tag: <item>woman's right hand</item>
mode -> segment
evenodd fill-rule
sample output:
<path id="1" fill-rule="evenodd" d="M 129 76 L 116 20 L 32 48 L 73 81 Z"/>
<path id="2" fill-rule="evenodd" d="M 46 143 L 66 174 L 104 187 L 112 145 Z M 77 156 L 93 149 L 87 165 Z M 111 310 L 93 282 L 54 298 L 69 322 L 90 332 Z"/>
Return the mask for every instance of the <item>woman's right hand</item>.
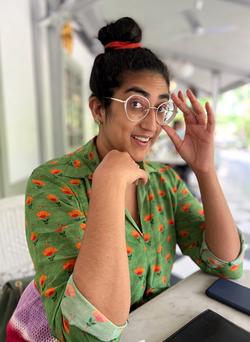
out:
<path id="1" fill-rule="evenodd" d="M 124 183 L 125 189 L 129 185 L 141 179 L 145 185 L 147 183 L 148 177 L 147 173 L 142 169 L 139 166 L 131 157 L 128 152 L 121 152 L 117 150 L 113 150 L 108 152 L 96 169 L 93 175 L 93 181 L 97 180 L 100 181 L 100 180 L 104 181 L 109 178 L 115 182 L 118 181 Z"/>

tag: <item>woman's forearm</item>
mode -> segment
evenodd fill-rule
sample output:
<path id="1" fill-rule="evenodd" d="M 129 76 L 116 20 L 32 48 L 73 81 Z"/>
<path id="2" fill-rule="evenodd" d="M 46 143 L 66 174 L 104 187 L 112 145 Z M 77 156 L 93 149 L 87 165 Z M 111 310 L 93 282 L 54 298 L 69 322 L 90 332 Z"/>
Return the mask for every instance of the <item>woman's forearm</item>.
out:
<path id="1" fill-rule="evenodd" d="M 93 180 L 93 183 L 87 221 L 87 226 L 75 266 L 73 277 L 77 286 L 84 296 L 99 310 L 116 325 L 123 325 L 127 320 L 130 308 L 130 281 L 125 234 L 125 185 L 121 182 L 109 179 Z"/>
<path id="2" fill-rule="evenodd" d="M 210 250 L 219 258 L 226 261 L 232 261 L 237 257 L 240 251 L 240 241 L 236 226 L 218 180 L 215 169 L 206 173 L 196 174 L 200 189 L 204 209 L 206 229 L 205 232 L 205 236 L 206 242 Z"/>

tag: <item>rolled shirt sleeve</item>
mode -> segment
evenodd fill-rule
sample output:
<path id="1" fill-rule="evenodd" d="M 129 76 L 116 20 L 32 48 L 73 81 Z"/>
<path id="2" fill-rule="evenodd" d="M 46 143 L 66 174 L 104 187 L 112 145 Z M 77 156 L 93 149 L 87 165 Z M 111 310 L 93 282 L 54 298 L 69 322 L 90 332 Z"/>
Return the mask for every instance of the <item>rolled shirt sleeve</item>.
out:
<path id="1" fill-rule="evenodd" d="M 102 341 L 108 341 L 119 338 L 124 328 L 126 327 L 127 323 L 122 326 L 118 326 L 114 324 L 104 315 L 88 301 L 78 289 L 74 282 L 72 275 L 71 275 L 68 281 L 64 295 L 61 304 L 62 313 L 64 317 L 67 321 L 70 326 L 74 326 L 96 337 Z"/>

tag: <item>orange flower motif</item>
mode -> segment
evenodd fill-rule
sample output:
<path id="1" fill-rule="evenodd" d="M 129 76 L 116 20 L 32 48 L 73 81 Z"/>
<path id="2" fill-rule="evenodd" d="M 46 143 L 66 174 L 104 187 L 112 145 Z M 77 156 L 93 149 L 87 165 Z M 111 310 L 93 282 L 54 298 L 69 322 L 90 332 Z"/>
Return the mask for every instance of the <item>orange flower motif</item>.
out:
<path id="1" fill-rule="evenodd" d="M 41 287 L 43 287 L 47 278 L 48 277 L 44 274 L 40 276 L 39 281 Z"/>
<path id="2" fill-rule="evenodd" d="M 48 247 L 43 250 L 43 255 L 46 256 L 50 257 L 54 255 L 58 250 L 57 248 L 53 247 Z"/>
<path id="3" fill-rule="evenodd" d="M 162 276 L 162 283 L 165 284 L 167 283 L 167 278 L 164 274 L 164 276 Z"/>
<path id="4" fill-rule="evenodd" d="M 62 171 L 63 170 L 57 169 L 51 169 L 50 172 L 51 174 L 56 175 L 60 174 Z"/>
<path id="5" fill-rule="evenodd" d="M 56 291 L 56 289 L 54 288 L 49 288 L 45 291 L 44 295 L 47 297 L 51 297 L 55 295 Z"/>
<path id="6" fill-rule="evenodd" d="M 37 233 L 32 232 L 30 236 L 30 240 L 33 242 L 35 242 L 37 239 Z"/>
<path id="7" fill-rule="evenodd" d="M 94 152 L 92 150 L 89 154 L 89 159 L 92 160 L 94 159 Z"/>
<path id="8" fill-rule="evenodd" d="M 229 270 L 235 272 L 237 269 L 238 271 L 239 266 L 240 267 L 239 263 L 238 265 L 234 265 L 229 268 Z"/>
<path id="9" fill-rule="evenodd" d="M 58 202 L 58 197 L 56 197 L 56 196 L 52 194 L 48 194 L 47 198 L 51 201 L 55 203 Z"/>
<path id="10" fill-rule="evenodd" d="M 42 180 L 32 179 L 32 183 L 38 186 L 39 187 L 41 187 L 45 185 L 45 182 L 41 181 Z"/>
<path id="11" fill-rule="evenodd" d="M 83 231 L 85 231 L 87 227 L 86 223 L 82 223 L 81 222 L 80 227 Z"/>
<path id="12" fill-rule="evenodd" d="M 185 238 L 189 236 L 189 232 L 185 230 L 181 230 L 179 233 L 179 236 L 183 238 Z"/>
<path id="13" fill-rule="evenodd" d="M 73 210 L 67 214 L 73 218 L 78 218 L 82 215 L 81 211 L 77 210 Z"/>
<path id="14" fill-rule="evenodd" d="M 167 241 L 169 244 L 172 238 L 170 234 L 167 236 Z"/>
<path id="15" fill-rule="evenodd" d="M 65 186 L 60 189 L 64 194 L 69 195 L 73 195 L 73 193 L 71 189 L 69 187 Z"/>
<path id="16" fill-rule="evenodd" d="M 191 205 L 190 203 L 187 203 L 182 206 L 182 211 L 187 212 L 188 212 Z"/>
<path id="17" fill-rule="evenodd" d="M 134 273 L 140 277 L 142 276 L 144 272 L 144 268 L 142 267 L 137 267 L 134 271 Z"/>
<path id="18" fill-rule="evenodd" d="M 146 234 L 143 234 L 144 241 L 147 243 L 149 243 L 151 238 L 150 234 L 148 233 L 144 233 Z"/>
<path id="19" fill-rule="evenodd" d="M 161 232 L 162 233 L 164 229 L 163 223 L 162 225 L 161 223 L 158 227 L 159 232 Z"/>
<path id="20" fill-rule="evenodd" d="M 58 161 L 57 160 L 53 160 L 49 162 L 49 164 L 54 165 L 58 164 Z"/>
<path id="21" fill-rule="evenodd" d="M 163 183 L 165 182 L 165 178 L 162 176 L 160 176 L 160 182 Z"/>
<path id="22" fill-rule="evenodd" d="M 183 188 L 185 189 L 181 189 L 183 190 L 181 191 L 183 195 L 189 194 L 188 193 L 188 189 L 187 188 Z"/>
<path id="23" fill-rule="evenodd" d="M 27 196 L 26 201 L 26 205 L 30 206 L 32 202 L 32 198 L 33 200 L 32 196 Z"/>
<path id="24" fill-rule="evenodd" d="M 166 194 L 166 192 L 162 190 L 160 190 L 159 189 L 158 194 L 160 197 L 164 197 Z"/>
<path id="25" fill-rule="evenodd" d="M 92 313 L 92 315 L 95 319 L 97 322 L 102 323 L 108 322 L 108 319 L 101 313 L 97 310 L 94 310 Z"/>
<path id="26" fill-rule="evenodd" d="M 81 181 L 78 179 L 73 179 L 69 181 L 71 182 L 70 183 L 73 185 L 80 185 Z"/>
<path id="27" fill-rule="evenodd" d="M 73 286 L 74 285 L 68 284 L 67 284 L 65 292 L 65 295 L 68 297 L 75 297 L 76 294 L 75 289 Z"/>
<path id="28" fill-rule="evenodd" d="M 133 249 L 129 246 L 127 246 L 127 255 L 130 256 L 132 255 Z"/>
<path id="29" fill-rule="evenodd" d="M 149 215 L 145 215 L 144 219 L 146 222 L 150 222 L 153 218 L 153 214 L 147 214 Z"/>
<path id="30" fill-rule="evenodd" d="M 174 225 L 174 223 L 175 223 L 173 219 L 169 219 L 168 222 L 169 225 Z"/>
<path id="31" fill-rule="evenodd" d="M 152 193 L 150 193 L 147 198 L 148 198 L 149 202 L 150 201 L 154 200 L 154 194 Z"/>
<path id="32" fill-rule="evenodd" d="M 63 327 L 66 333 L 69 334 L 70 330 L 70 327 L 69 322 L 64 316 L 63 318 Z"/>
<path id="33" fill-rule="evenodd" d="M 162 272 L 161 271 L 161 265 L 154 265 L 153 268 L 153 272 L 158 273 Z"/>
<path id="34" fill-rule="evenodd" d="M 81 242 L 77 242 L 75 245 L 76 248 L 79 249 L 80 249 L 81 245 Z"/>
<path id="35" fill-rule="evenodd" d="M 198 211 L 199 214 L 203 216 L 204 216 L 204 210 L 202 209 Z"/>
<path id="36" fill-rule="evenodd" d="M 160 244 L 157 249 L 157 253 L 161 253 L 162 249 L 162 245 Z"/>
<path id="37" fill-rule="evenodd" d="M 80 168 L 81 164 L 81 161 L 77 159 L 73 161 L 73 167 L 76 168 Z"/>
<path id="38" fill-rule="evenodd" d="M 169 253 L 165 256 L 165 260 L 168 262 L 171 258 L 171 253 Z"/>
<path id="39" fill-rule="evenodd" d="M 72 271 L 74 267 L 76 260 L 77 259 L 73 259 L 69 260 L 65 263 L 64 263 L 63 267 L 65 270 Z"/>
<path id="40" fill-rule="evenodd" d="M 164 210 L 163 209 L 161 205 L 157 205 L 156 207 L 158 212 L 160 213 Z"/>
<path id="41" fill-rule="evenodd" d="M 36 215 L 39 219 L 43 220 L 47 220 L 50 215 L 51 214 L 47 211 L 43 210 L 38 212 L 37 211 Z"/>
<path id="42" fill-rule="evenodd" d="M 140 236 L 139 232 L 135 230 L 133 230 L 131 234 L 134 238 L 138 239 Z"/>
<path id="43" fill-rule="evenodd" d="M 176 186 L 172 188 L 172 190 L 175 194 L 177 191 L 177 187 Z"/>

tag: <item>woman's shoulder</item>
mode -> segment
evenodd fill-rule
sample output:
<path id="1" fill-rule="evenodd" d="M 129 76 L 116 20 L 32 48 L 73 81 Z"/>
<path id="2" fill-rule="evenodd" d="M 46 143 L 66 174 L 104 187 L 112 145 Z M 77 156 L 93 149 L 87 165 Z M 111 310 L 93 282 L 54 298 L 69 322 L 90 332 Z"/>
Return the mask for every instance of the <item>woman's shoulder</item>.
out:
<path id="1" fill-rule="evenodd" d="M 176 172 L 172 167 L 171 165 L 159 162 L 153 161 L 146 161 L 145 164 L 145 170 L 150 172 L 148 173 L 152 174 L 150 173 L 157 175 L 155 176 L 161 180 L 159 181 L 164 181 L 164 180 L 172 183 L 176 183 L 180 178 L 178 174 Z"/>

